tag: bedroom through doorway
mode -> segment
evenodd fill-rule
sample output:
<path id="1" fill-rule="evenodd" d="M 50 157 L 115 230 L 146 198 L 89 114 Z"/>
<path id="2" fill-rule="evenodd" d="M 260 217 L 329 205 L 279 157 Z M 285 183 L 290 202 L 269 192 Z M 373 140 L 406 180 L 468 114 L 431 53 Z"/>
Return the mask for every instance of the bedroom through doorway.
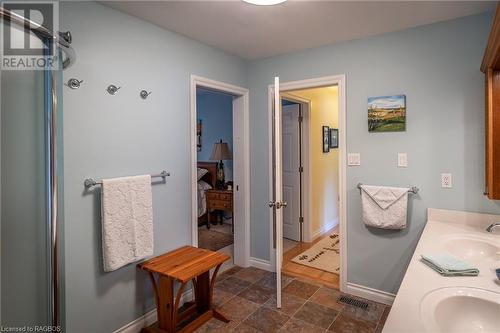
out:
<path id="1" fill-rule="evenodd" d="M 227 254 L 233 259 L 222 266 L 223 270 L 235 265 L 245 267 L 249 266 L 249 172 L 248 165 L 248 90 L 216 81 L 193 76 L 191 82 L 192 185 L 192 224 L 193 246 Z"/>
<path id="2" fill-rule="evenodd" d="M 197 147 L 197 186 L 198 208 L 198 247 L 210 250 L 223 252 L 231 255 L 234 251 L 233 186 L 233 95 L 201 87 L 197 87 L 196 91 Z"/>

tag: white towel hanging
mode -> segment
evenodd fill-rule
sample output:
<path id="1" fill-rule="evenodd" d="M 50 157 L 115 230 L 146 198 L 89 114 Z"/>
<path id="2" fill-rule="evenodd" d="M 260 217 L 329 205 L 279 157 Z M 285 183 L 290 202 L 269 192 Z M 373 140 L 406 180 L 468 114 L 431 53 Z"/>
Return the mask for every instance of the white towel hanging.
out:
<path id="1" fill-rule="evenodd" d="M 104 271 L 109 272 L 117 269 L 125 265 L 142 259 L 153 254 L 153 224 L 151 175 L 126 177 L 103 180 L 102 187 L 102 240 Z"/>
<path id="2" fill-rule="evenodd" d="M 403 188 L 379 186 L 374 186 L 362 185 L 361 188 L 362 201 L 363 221 L 367 226 L 385 229 L 403 229 L 406 227 L 407 217 L 407 206 L 408 192 L 409 188 Z"/>

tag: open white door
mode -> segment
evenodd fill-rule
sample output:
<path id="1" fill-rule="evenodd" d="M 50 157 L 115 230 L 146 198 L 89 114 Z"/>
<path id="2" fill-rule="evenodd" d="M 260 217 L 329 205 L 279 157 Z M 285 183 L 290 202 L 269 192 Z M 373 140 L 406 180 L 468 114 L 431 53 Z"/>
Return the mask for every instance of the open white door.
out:
<path id="1" fill-rule="evenodd" d="M 272 119 L 273 123 L 272 130 L 272 151 L 273 189 L 273 197 L 269 203 L 269 207 L 273 210 L 273 222 L 275 255 L 276 255 L 276 279 L 277 307 L 281 309 L 281 274 L 283 251 L 283 209 L 288 205 L 283 200 L 282 173 L 282 136 L 281 103 L 279 84 L 279 78 L 275 76 L 274 88 L 273 115 Z"/>

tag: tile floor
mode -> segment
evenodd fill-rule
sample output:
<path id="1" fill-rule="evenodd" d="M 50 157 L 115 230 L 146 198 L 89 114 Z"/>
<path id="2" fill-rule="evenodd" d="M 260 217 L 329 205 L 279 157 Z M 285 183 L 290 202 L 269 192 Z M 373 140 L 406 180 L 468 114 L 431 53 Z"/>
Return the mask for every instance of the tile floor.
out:
<path id="1" fill-rule="evenodd" d="M 317 332 L 326 333 L 380 333 L 390 310 L 389 306 L 369 301 L 369 307 L 365 310 L 336 302 L 341 293 L 339 291 L 283 275 L 283 286 L 282 309 L 276 309 L 275 286 L 275 274 L 252 267 L 242 269 L 236 266 L 231 269 L 222 273 L 218 278 L 214 292 L 214 302 L 216 307 L 232 321 L 226 324 L 213 318 L 197 330 L 198 333 L 213 332 L 241 332 L 258 333 L 283 332 L 292 333 L 296 332 L 313 333 Z"/>

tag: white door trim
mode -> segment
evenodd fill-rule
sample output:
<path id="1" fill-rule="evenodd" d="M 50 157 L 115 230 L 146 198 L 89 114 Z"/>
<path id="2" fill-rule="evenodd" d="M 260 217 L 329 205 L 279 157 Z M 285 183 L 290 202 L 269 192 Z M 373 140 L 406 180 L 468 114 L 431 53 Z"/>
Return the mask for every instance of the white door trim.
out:
<path id="1" fill-rule="evenodd" d="M 345 74 L 317 78 L 294 81 L 280 83 L 280 91 L 287 91 L 311 88 L 315 88 L 336 85 L 338 86 L 339 114 L 339 173 L 340 182 L 339 190 L 340 198 L 339 227 L 341 251 L 340 260 L 340 291 L 347 292 L 347 277 L 348 273 L 347 258 L 347 207 L 346 166 L 346 133 L 347 129 L 346 116 L 346 78 Z M 268 123 L 269 133 L 271 133 L 272 119 L 272 110 L 273 84 L 268 85 Z M 270 217 L 270 256 L 272 265 L 276 270 L 275 255 L 273 247 L 272 210 L 270 210 L 269 219 Z M 269 162 L 269 197 L 272 198 L 272 166 Z M 272 161 L 272 138 L 269 134 L 269 161 Z M 308 190 L 310 194 L 310 188 Z"/>
<path id="2" fill-rule="evenodd" d="M 240 266 L 245 267 L 249 267 L 250 251 L 250 151 L 249 144 L 250 140 L 249 135 L 249 90 L 245 88 L 210 79 L 195 75 L 191 75 L 190 82 L 190 148 L 191 152 L 190 156 L 191 174 L 190 184 L 191 198 L 192 243 L 193 247 L 198 245 L 197 187 L 197 161 L 196 138 L 196 87 L 203 87 L 231 94 L 243 98 L 243 105 L 244 131 L 243 136 L 244 164 L 243 176 L 244 180 L 243 189 L 244 205 L 243 220 L 244 226 L 241 233 L 237 233 L 235 228 L 234 243 L 234 264 Z"/>

